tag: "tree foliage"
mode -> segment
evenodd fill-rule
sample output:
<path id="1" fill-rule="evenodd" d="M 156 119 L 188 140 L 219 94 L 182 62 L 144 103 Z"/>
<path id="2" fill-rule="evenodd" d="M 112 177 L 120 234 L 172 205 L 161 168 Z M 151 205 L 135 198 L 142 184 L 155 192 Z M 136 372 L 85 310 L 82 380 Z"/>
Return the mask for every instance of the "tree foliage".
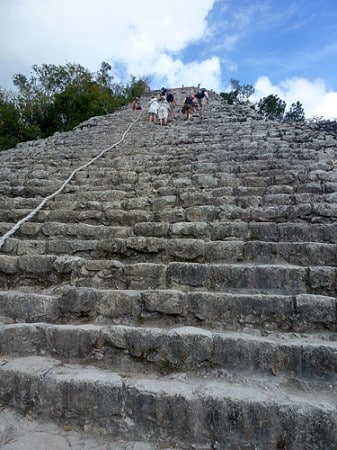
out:
<path id="1" fill-rule="evenodd" d="M 260 115 L 265 119 L 274 120 L 282 120 L 285 110 L 286 106 L 286 102 L 276 95 L 272 94 L 261 99 L 260 99 L 257 105 L 257 110 Z"/>
<path id="2" fill-rule="evenodd" d="M 20 111 L 16 104 L 15 98 L 12 95 L 5 91 L 0 89 L 0 150 L 13 147 L 19 142 L 34 139 L 39 130 L 32 124 L 27 123 L 21 119 Z"/>
<path id="3" fill-rule="evenodd" d="M 290 108 L 286 113 L 283 120 L 287 121 L 300 122 L 304 122 L 305 120 L 305 113 L 302 105 L 298 100 L 296 103 L 292 103 L 291 107 Z"/>
<path id="4" fill-rule="evenodd" d="M 249 97 L 254 94 L 254 86 L 246 84 L 240 85 L 240 81 L 232 78 L 230 81 L 231 91 L 227 92 L 220 92 L 220 96 L 230 104 L 234 105 L 237 104 L 249 104 Z"/>
<path id="5" fill-rule="evenodd" d="M 250 98 L 255 92 L 253 85 L 245 84 L 241 85 L 240 81 L 232 78 L 230 81 L 230 86 L 231 90 L 227 92 L 221 92 L 220 95 L 228 104 L 235 105 L 248 105 L 255 108 L 260 116 L 261 116 L 265 119 L 283 121 L 301 122 L 305 121 L 305 113 L 302 104 L 298 101 L 292 104 L 289 110 L 285 113 L 286 106 L 286 102 L 278 97 L 277 95 L 272 94 L 259 100 L 256 104 L 250 103 Z"/>
<path id="6" fill-rule="evenodd" d="M 108 114 L 130 101 L 133 97 L 142 95 L 148 87 L 146 81 L 132 77 L 128 84 L 114 83 L 110 64 L 102 62 L 101 67 L 96 73 L 92 73 L 79 64 L 68 63 L 63 65 L 44 64 L 40 66 L 34 64 L 30 77 L 20 74 L 13 75 L 13 83 L 17 90 L 17 95 L 10 94 L 0 89 L 0 150 L 12 147 L 17 143 L 27 140 L 46 137 L 58 131 L 67 131 L 93 116 Z"/>

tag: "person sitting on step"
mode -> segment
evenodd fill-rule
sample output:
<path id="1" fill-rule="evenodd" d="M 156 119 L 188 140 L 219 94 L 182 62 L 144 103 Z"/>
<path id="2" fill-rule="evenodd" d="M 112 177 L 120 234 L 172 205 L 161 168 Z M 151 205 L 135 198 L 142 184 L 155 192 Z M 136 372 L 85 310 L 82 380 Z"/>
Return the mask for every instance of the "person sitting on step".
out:
<path id="1" fill-rule="evenodd" d="M 137 110 L 141 110 L 142 108 L 140 102 L 140 98 L 138 97 L 136 97 L 133 102 L 132 105 L 132 109 L 133 111 Z"/>

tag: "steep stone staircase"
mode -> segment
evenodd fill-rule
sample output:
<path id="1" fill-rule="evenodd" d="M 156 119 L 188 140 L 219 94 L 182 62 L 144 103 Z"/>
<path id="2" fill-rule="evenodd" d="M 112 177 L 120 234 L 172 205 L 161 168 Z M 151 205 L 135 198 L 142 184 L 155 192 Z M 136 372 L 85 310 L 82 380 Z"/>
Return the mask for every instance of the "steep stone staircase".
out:
<path id="1" fill-rule="evenodd" d="M 47 418 L 64 427 L 121 440 L 148 442 L 148 448 L 257 450 L 337 450 L 336 376 L 337 372 L 336 292 L 337 288 L 337 138 L 300 124 L 285 124 L 258 120 L 252 108 L 226 105 L 218 95 L 212 94 L 203 117 L 196 113 L 191 121 L 185 121 L 178 107 L 172 122 L 166 127 L 149 123 L 146 110 L 139 115 L 126 108 L 104 117 L 93 118 L 68 133 L 59 133 L 45 140 L 21 144 L 18 148 L 0 153 L 0 232 L 2 236 L 61 186 L 69 174 L 121 139 L 123 132 L 133 123 L 124 140 L 75 176 L 64 189 L 6 240 L 0 251 L 0 403 L 38 420 Z M 179 104 L 188 89 L 174 89 Z"/>

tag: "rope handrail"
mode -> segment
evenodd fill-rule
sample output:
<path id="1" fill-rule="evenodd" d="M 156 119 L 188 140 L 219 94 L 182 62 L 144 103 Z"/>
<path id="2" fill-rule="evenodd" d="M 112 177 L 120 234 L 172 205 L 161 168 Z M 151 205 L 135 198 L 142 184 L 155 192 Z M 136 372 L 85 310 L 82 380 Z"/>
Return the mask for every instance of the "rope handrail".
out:
<path id="1" fill-rule="evenodd" d="M 70 182 L 76 173 L 86 168 L 92 164 L 97 160 L 102 157 L 105 153 L 111 150 L 122 142 L 123 142 L 126 136 L 131 129 L 134 125 L 139 119 L 142 113 L 142 109 L 136 118 L 128 127 L 124 132 L 121 138 L 115 143 L 101 151 L 98 155 L 85 164 L 73 170 L 73 171 L 59 189 L 58 189 L 53 193 L 44 198 L 38 206 L 32 211 L 13 226 L 9 231 L 4 234 L 0 240 L 0 250 L 8 238 L 12 235 L 20 228 L 22 224 L 28 221 L 36 215 L 43 207 L 47 202 L 55 197 L 62 192 L 65 188 Z"/>

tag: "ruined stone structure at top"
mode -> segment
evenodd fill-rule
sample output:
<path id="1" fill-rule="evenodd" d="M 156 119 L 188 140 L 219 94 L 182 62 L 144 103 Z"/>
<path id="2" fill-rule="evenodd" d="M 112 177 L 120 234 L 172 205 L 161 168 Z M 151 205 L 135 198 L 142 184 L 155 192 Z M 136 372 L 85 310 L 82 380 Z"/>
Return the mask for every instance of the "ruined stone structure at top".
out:
<path id="1" fill-rule="evenodd" d="M 174 121 L 166 127 L 149 123 L 146 109 L 139 115 L 128 106 L 104 117 L 92 118 L 69 133 L 58 133 L 48 139 L 25 143 L 0 154 L 0 237 L 60 187 L 71 172 L 120 140 L 127 127 L 137 119 L 123 140 L 82 171 L 78 171 L 66 187 L 6 240 L 0 251 L 0 404 L 38 420 L 49 420 L 66 429 L 85 430 L 94 439 L 115 440 L 123 449 L 128 441 L 145 443 L 143 448 L 254 450 L 318 450 L 337 449 L 337 345 L 336 314 L 337 280 L 337 137 L 308 125 L 263 121 L 249 107 L 229 105 L 212 93 L 204 115 L 185 122 L 178 107 Z M 173 89 L 181 105 L 185 89 Z"/>

